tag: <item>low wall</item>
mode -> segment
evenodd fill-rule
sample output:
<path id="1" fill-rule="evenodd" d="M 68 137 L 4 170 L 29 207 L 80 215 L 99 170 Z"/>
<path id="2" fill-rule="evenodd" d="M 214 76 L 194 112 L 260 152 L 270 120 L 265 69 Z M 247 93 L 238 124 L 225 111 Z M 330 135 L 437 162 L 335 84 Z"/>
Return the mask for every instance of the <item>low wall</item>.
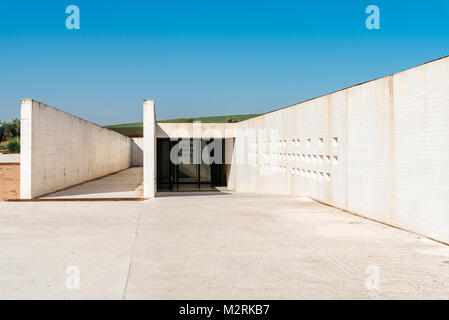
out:
<path id="1" fill-rule="evenodd" d="M 308 101 L 236 124 L 236 138 L 234 150 L 234 163 L 231 168 L 229 186 L 237 191 L 307 196 L 331 205 L 448 243 L 449 239 L 449 171 L 447 167 L 449 152 L 449 58 L 444 58 L 421 66 Z M 238 158 L 245 158 L 244 163 L 239 163 Z"/>
<path id="2" fill-rule="evenodd" d="M 20 163 L 20 155 L 19 153 L 15 153 L 13 154 L 0 154 L 0 164 L 3 163 Z"/>
<path id="3" fill-rule="evenodd" d="M 34 198 L 87 181 L 126 169 L 131 166 L 131 140 L 127 137 L 31 99 L 22 99 L 21 104 L 21 185 L 20 193 L 22 199 Z"/>

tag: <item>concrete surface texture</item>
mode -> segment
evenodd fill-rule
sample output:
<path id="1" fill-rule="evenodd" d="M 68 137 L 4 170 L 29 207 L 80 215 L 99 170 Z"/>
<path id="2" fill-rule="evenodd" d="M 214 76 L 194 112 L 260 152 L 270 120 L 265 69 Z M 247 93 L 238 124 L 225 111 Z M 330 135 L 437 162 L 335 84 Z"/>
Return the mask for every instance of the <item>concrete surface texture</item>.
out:
<path id="1" fill-rule="evenodd" d="M 40 199 L 74 199 L 105 198 L 109 199 L 120 198 L 143 198 L 143 188 L 142 184 L 143 180 L 143 167 L 132 167 L 116 173 L 91 181 L 78 185 L 40 197 Z"/>
<path id="2" fill-rule="evenodd" d="M 21 99 L 21 187 L 20 194 L 23 199 L 33 198 L 74 185 L 120 171 L 130 167 L 131 161 L 131 140 L 127 137 L 74 116 L 31 99 Z"/>
<path id="3" fill-rule="evenodd" d="M 449 125 L 449 56 L 390 76 L 356 86 L 241 122 L 236 124 L 235 159 L 245 159 L 239 163 L 235 160 L 230 170 L 229 187 L 240 192 L 249 192 L 308 196 L 331 205 L 424 235 L 444 242 L 449 243 L 449 215 L 447 211 L 449 204 L 449 171 L 446 166 L 449 153 Z"/>
<path id="4" fill-rule="evenodd" d="M 13 154 L 1 154 L 0 152 L 0 164 L 5 163 L 20 163 L 20 155 L 19 153 Z"/>
<path id="5" fill-rule="evenodd" d="M 248 194 L 199 193 L 195 195 L 162 194 L 158 197 L 144 202 L 90 202 L 0 203 L 0 299 L 123 299 L 383 299 L 449 299 L 449 247 L 416 235 L 358 217 L 304 198 Z M 79 267 L 79 289 L 67 289 L 66 283 L 74 274 L 68 266 Z"/>
<path id="6" fill-rule="evenodd" d="M 144 139 L 142 138 L 131 138 L 131 166 L 136 167 L 142 167 L 143 165 L 143 157 Z"/>

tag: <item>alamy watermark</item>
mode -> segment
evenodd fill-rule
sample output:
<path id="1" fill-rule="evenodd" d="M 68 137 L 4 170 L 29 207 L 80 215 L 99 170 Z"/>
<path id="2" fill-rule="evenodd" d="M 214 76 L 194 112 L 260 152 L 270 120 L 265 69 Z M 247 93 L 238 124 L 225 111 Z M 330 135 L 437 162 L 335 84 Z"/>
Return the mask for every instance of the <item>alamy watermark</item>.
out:
<path id="1" fill-rule="evenodd" d="M 70 30 L 79 30 L 80 28 L 80 10 L 78 6 L 74 5 L 70 5 L 66 7 L 65 13 L 70 15 L 66 18 L 65 24 L 67 29 Z"/>
<path id="2" fill-rule="evenodd" d="M 380 10 L 378 6 L 374 5 L 370 5 L 366 7 L 365 13 L 370 15 L 366 18 L 365 25 L 368 30 L 379 30 L 380 28 Z"/>
<path id="3" fill-rule="evenodd" d="M 380 270 L 378 266 L 374 265 L 369 265 L 366 269 L 366 273 L 369 274 L 364 283 L 366 288 L 371 291 L 378 291 L 380 287 Z"/>
<path id="4" fill-rule="evenodd" d="M 368 30 L 380 30 L 380 8 L 376 5 L 370 5 L 365 8 L 365 13 L 370 15 L 365 19 L 365 25 Z M 73 4 L 66 7 L 65 13 L 69 15 L 66 19 L 65 24 L 68 30 L 80 30 L 80 10 L 78 6 Z"/>
<path id="5" fill-rule="evenodd" d="M 67 274 L 65 282 L 66 289 L 71 290 L 76 289 L 80 289 L 80 270 L 79 266 L 75 265 L 70 265 L 66 267 L 65 272 Z"/>
<path id="6" fill-rule="evenodd" d="M 275 129 L 260 129 L 244 128 L 246 129 L 235 128 L 220 130 L 212 128 L 202 129 L 201 122 L 193 122 L 193 134 L 186 129 L 182 128 L 178 128 L 170 133 L 172 144 L 170 151 L 170 160 L 173 165 L 186 164 L 245 164 L 259 168 L 260 175 L 268 175 L 275 174 L 276 165 L 280 164 L 282 159 L 273 154 L 284 150 L 286 146 L 286 140 L 279 140 L 279 130 Z M 231 137 L 236 139 L 228 139 L 225 137 Z"/>

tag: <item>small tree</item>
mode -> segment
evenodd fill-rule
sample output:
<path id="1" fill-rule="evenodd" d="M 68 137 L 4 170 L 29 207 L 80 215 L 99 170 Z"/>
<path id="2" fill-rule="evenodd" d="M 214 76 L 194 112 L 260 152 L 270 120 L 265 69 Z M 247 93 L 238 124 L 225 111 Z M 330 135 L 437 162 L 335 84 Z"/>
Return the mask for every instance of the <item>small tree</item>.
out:
<path id="1" fill-rule="evenodd" d="M 12 153 L 16 153 L 20 152 L 20 143 L 16 140 L 12 140 L 7 144 L 7 148 L 8 152 Z"/>
<path id="2" fill-rule="evenodd" d="M 16 119 L 13 120 L 9 122 L 3 124 L 4 131 L 3 133 L 3 137 L 7 139 L 14 139 L 19 137 L 20 135 L 20 120 L 16 118 Z"/>
<path id="3" fill-rule="evenodd" d="M 19 138 L 20 136 L 20 120 L 16 118 L 13 121 L 13 122 L 15 137 Z"/>

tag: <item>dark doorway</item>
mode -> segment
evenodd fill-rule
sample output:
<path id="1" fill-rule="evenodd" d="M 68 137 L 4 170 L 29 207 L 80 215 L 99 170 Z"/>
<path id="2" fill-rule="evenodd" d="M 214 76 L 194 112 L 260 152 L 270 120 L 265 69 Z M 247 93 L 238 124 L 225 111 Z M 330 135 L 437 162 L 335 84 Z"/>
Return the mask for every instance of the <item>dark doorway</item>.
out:
<path id="1" fill-rule="evenodd" d="M 184 145 L 184 148 L 190 148 L 189 157 L 182 157 L 182 149 L 179 144 L 177 155 L 175 147 L 180 141 L 172 141 L 169 139 L 157 139 L 157 187 L 158 191 L 198 191 L 213 190 L 219 186 L 226 186 L 226 172 L 224 162 L 225 157 L 224 152 L 225 148 L 223 139 L 200 140 L 198 139 L 190 139 L 188 145 Z M 219 147 L 219 154 L 215 157 L 216 148 L 211 147 L 213 141 L 215 146 L 221 143 L 221 151 Z M 173 163 L 170 159 L 170 153 L 173 149 L 174 156 L 178 159 Z M 219 158 L 218 163 L 212 162 L 208 157 L 215 159 Z M 185 164 L 181 159 L 188 160 Z M 209 159 L 206 163 L 204 159 Z"/>

